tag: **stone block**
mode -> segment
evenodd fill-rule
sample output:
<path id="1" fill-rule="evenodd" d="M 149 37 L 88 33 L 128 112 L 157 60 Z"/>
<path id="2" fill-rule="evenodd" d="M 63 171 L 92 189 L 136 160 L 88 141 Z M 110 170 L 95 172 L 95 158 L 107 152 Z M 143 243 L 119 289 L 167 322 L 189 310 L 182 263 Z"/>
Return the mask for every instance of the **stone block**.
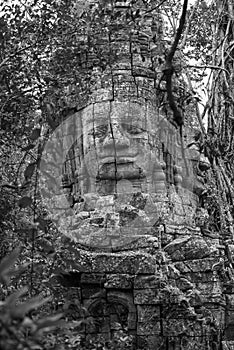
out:
<path id="1" fill-rule="evenodd" d="M 123 244 L 121 243 L 120 245 L 116 245 L 116 247 L 113 247 L 113 252 L 119 252 L 128 250 L 130 251 L 131 250 L 135 251 L 141 249 L 152 249 L 156 252 L 159 246 L 159 238 L 154 236 L 157 235 L 157 232 L 151 232 L 155 229 L 151 226 L 144 235 L 142 230 L 140 235 L 139 236 L 139 232 L 135 238 L 134 238 L 132 234 L 132 229 L 131 232 L 131 237 L 123 237 Z"/>
<path id="2" fill-rule="evenodd" d="M 192 272 L 184 273 L 183 276 L 188 279 L 193 283 L 208 283 L 212 281 L 213 279 L 213 272 L 211 271 L 205 271 L 203 272 Z"/>
<path id="3" fill-rule="evenodd" d="M 163 332 L 164 336 L 172 337 L 177 336 L 184 334 L 189 337 L 194 337 L 194 336 L 198 337 L 203 335 L 204 333 L 203 327 L 201 323 L 197 323 L 192 320 L 176 318 L 171 318 L 169 319 L 164 319 L 163 322 Z"/>
<path id="4" fill-rule="evenodd" d="M 210 350 L 214 347 L 210 347 L 207 343 L 207 339 L 203 336 L 199 336 L 190 338 L 189 339 L 185 333 L 184 335 L 180 336 L 178 336 L 168 337 L 168 341 L 166 349 L 169 350 L 179 350 L 183 349 L 190 350 Z"/>
<path id="5" fill-rule="evenodd" d="M 172 234 L 177 236 L 179 237 L 183 236 L 182 237 L 186 236 L 191 237 L 196 235 L 201 235 L 200 229 L 197 227 L 191 227 L 191 225 L 181 224 L 170 223 L 166 225 L 166 234 Z"/>
<path id="6" fill-rule="evenodd" d="M 137 275 L 134 280 L 134 288 L 137 289 L 147 289 L 145 288 L 151 289 L 151 288 L 155 289 L 160 289 L 163 283 L 162 280 L 161 276 L 158 275 L 158 276 L 154 274 L 155 275 Z"/>
<path id="7" fill-rule="evenodd" d="M 134 290 L 134 303 L 138 305 L 138 304 L 155 305 L 160 304 L 162 303 L 162 299 L 159 293 L 158 289 L 141 289 L 137 290 L 138 289 Z"/>
<path id="8" fill-rule="evenodd" d="M 197 315 L 195 312 L 194 308 L 191 306 L 187 306 L 189 305 L 182 301 L 179 305 L 179 303 L 175 304 L 169 304 L 166 306 L 162 308 L 162 319 L 173 319 L 188 320 L 192 320 L 196 319 Z"/>
<path id="9" fill-rule="evenodd" d="M 217 280 L 218 281 L 213 281 L 200 283 L 196 283 L 196 287 L 199 292 L 203 294 L 202 295 L 222 294 L 222 288 L 221 281 Z"/>
<path id="10" fill-rule="evenodd" d="M 82 271 L 86 272 L 101 273 L 118 273 L 123 274 L 154 273 L 157 262 L 156 258 L 150 254 L 144 253 L 125 252 L 123 253 L 95 253 L 85 256 L 85 260 L 81 262 L 82 266 Z"/>
<path id="11" fill-rule="evenodd" d="M 211 295 L 207 294 L 203 294 L 205 295 L 200 295 L 201 299 L 201 303 L 202 303 L 207 306 L 214 304 L 220 305 L 221 306 L 225 306 L 226 304 L 226 300 L 224 295 L 220 294 L 213 294 Z"/>
<path id="12" fill-rule="evenodd" d="M 105 274 L 93 273 L 83 273 L 81 277 L 81 284 L 82 286 L 86 285 L 91 287 L 92 289 L 92 286 L 97 286 L 101 287 L 106 279 Z"/>
<path id="13" fill-rule="evenodd" d="M 165 250 L 170 256 L 173 261 L 190 260 L 197 259 L 201 259 L 207 257 L 213 253 L 216 249 L 213 247 L 209 246 L 203 238 L 198 236 L 196 237 L 183 236 L 181 237 L 176 239 L 170 243 L 164 248 Z"/>
<path id="14" fill-rule="evenodd" d="M 175 266 L 181 273 L 202 272 L 212 271 L 212 269 L 213 265 L 217 263 L 220 260 L 217 258 L 212 258 L 214 257 L 210 258 L 196 259 L 194 260 L 177 262 L 176 261 Z"/>
<path id="15" fill-rule="evenodd" d="M 137 335 L 160 335 L 161 333 L 161 326 L 160 322 L 155 322 L 149 321 L 147 322 L 138 322 L 137 325 Z"/>
<path id="16" fill-rule="evenodd" d="M 160 319 L 160 306 L 152 305 L 137 305 L 137 309 L 138 321 L 142 323 L 147 322 L 152 322 L 159 321 Z"/>
<path id="17" fill-rule="evenodd" d="M 165 338 L 159 335 L 137 335 L 137 349 L 142 350 L 153 350 L 162 349 L 166 348 L 166 342 Z"/>
<path id="18" fill-rule="evenodd" d="M 105 288 L 110 289 L 131 289 L 132 287 L 132 278 L 130 275 L 126 274 L 108 274 L 106 277 L 106 281 L 104 285 Z"/>

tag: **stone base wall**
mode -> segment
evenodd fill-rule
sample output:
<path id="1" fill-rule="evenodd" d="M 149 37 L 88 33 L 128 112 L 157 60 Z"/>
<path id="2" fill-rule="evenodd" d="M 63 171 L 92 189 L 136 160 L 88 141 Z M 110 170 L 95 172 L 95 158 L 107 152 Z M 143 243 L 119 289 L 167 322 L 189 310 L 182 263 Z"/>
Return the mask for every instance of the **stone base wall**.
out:
<path id="1" fill-rule="evenodd" d="M 93 322 L 85 326 L 82 331 L 85 336 L 102 335 L 106 340 L 111 339 L 116 331 L 123 330 L 126 334 L 134 336 L 134 349 L 205 349 L 233 349 L 232 340 L 234 340 L 234 319 L 232 315 L 234 307 L 234 292 L 224 256 L 223 246 L 219 245 L 217 238 L 207 239 L 200 233 L 189 232 L 185 235 L 179 235 L 174 232 L 174 238 L 169 244 L 162 246 L 153 239 L 147 241 L 148 248 L 139 247 L 133 251 L 107 252 L 95 252 L 82 249 L 70 241 L 71 264 L 68 268 L 71 272 L 70 285 L 77 290 L 80 303 L 88 310 L 88 314 L 93 317 Z"/>

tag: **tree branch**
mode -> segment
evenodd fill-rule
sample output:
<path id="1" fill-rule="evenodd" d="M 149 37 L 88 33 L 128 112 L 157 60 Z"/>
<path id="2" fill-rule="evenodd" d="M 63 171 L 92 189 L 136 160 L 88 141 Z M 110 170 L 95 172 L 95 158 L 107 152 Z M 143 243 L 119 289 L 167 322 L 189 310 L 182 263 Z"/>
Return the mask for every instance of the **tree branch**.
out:
<path id="1" fill-rule="evenodd" d="M 169 53 L 167 57 L 167 63 L 169 63 L 171 64 L 180 39 L 183 31 L 186 17 L 187 10 L 188 0 L 184 0 L 183 8 L 182 13 L 180 20 L 178 29 L 177 30 L 176 36 Z"/>
<path id="2" fill-rule="evenodd" d="M 224 70 L 227 74 L 231 74 L 224 68 L 219 66 L 211 65 L 187 65 L 187 67 L 194 68 L 198 68 L 211 69 L 220 70 Z"/>
<path id="3" fill-rule="evenodd" d="M 144 12 L 144 14 L 149 13 L 159 8 L 166 0 L 162 0 L 158 5 L 151 9 Z"/>
<path id="4" fill-rule="evenodd" d="M 172 89 L 172 77 L 174 72 L 174 68 L 172 62 L 175 53 L 180 39 L 183 31 L 185 22 L 187 9 L 188 1 L 189 0 L 184 0 L 183 8 L 182 13 L 177 31 L 174 42 L 173 43 L 169 52 L 166 58 L 166 66 L 164 70 L 166 85 L 168 99 L 169 105 L 173 113 L 173 118 L 175 123 L 180 127 L 184 124 L 184 122 L 182 114 L 175 101 L 175 100 Z"/>

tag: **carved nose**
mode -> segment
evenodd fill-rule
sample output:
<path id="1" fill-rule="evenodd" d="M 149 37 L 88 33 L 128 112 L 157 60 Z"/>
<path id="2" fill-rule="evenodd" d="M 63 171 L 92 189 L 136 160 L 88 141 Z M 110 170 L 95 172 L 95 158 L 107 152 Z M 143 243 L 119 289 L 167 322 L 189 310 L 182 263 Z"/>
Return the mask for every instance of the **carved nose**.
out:
<path id="1" fill-rule="evenodd" d="M 105 138 L 103 142 L 103 147 L 107 149 L 113 148 L 118 149 L 126 148 L 130 146 L 130 142 L 126 135 L 124 133 L 119 124 L 114 124 L 114 123 L 109 126 L 109 131 Z"/>

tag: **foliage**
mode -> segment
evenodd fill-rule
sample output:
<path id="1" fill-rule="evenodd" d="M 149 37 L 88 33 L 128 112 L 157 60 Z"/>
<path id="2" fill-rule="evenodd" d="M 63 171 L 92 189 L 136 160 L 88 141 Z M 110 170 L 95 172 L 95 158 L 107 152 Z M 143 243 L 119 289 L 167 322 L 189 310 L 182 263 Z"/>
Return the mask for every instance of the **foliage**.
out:
<path id="1" fill-rule="evenodd" d="M 56 127 L 61 120 L 74 111 L 76 104 L 77 87 L 88 82 L 92 68 L 85 69 L 80 58 L 80 47 L 82 40 L 82 29 L 90 32 L 89 46 L 94 49 L 98 46 L 92 36 L 92 31 L 98 25 L 102 30 L 115 31 L 123 20 L 140 28 L 144 23 L 147 13 L 138 12 L 138 1 L 131 0 L 124 19 L 120 13 L 113 13 L 112 0 L 100 1 L 100 6 L 94 6 L 89 2 L 35 0 L 22 3 L 1 1 L 0 34 L 0 108 L 1 118 L 0 143 L 1 165 L 0 210 L 0 254 L 3 258 L 10 251 L 14 250 L 10 257 L 6 257 L 0 265 L 0 281 L 4 286 L 0 317 L 0 347 L 4 349 L 34 349 L 59 347 L 93 349 L 118 349 L 130 347 L 131 340 L 119 331 L 109 345 L 102 339 L 88 341 L 84 345 L 75 323 L 53 334 L 52 330 L 63 323 L 62 314 L 50 316 L 55 310 L 54 300 L 47 306 L 50 299 L 40 297 L 52 294 L 53 287 L 49 279 L 56 269 L 62 269 L 65 263 L 62 244 L 57 231 L 45 212 L 40 199 L 38 185 L 38 168 L 42 150 L 48 136 Z M 174 57 L 173 64 L 175 70 L 173 92 L 177 102 L 183 111 L 187 125 L 197 126 L 201 131 L 200 148 L 210 160 L 211 168 L 206 180 L 207 191 L 203 193 L 201 200 L 208 209 L 210 217 L 208 232 L 219 232 L 222 243 L 227 245 L 233 234 L 234 197 L 233 190 L 234 175 L 233 162 L 233 131 L 233 70 L 233 6 L 230 1 L 218 1 L 209 6 L 204 0 L 200 0 L 188 9 L 186 25 Z M 166 56 L 174 40 L 180 17 L 181 3 L 174 0 L 159 1 L 159 11 L 165 21 L 165 50 L 160 57 L 164 65 Z M 99 52 L 99 64 L 102 71 L 109 62 L 102 59 L 105 52 Z M 13 248 L 22 243 L 24 247 L 19 257 L 19 251 Z M 50 332 L 42 346 L 41 338 L 44 333 Z M 111 15 L 113 20 L 109 24 L 104 21 L 107 15 Z M 13 285 L 18 285 L 19 289 L 12 293 Z M 46 315 L 40 318 L 41 310 L 42 306 Z M 90 9 L 86 14 L 81 14 L 85 7 Z M 30 287 L 27 290 L 22 286 L 26 284 Z M 208 101 L 204 102 L 204 93 Z M 17 267 L 12 267 L 20 260 Z"/>
<path id="2" fill-rule="evenodd" d="M 34 318 L 29 316 L 34 310 L 41 307 L 46 303 L 51 302 L 51 297 L 43 298 L 41 296 L 37 296 L 30 298 L 24 298 L 28 293 L 28 288 L 23 287 L 13 292 L 10 288 L 6 289 L 13 277 L 14 277 L 14 284 L 18 281 L 22 272 L 25 267 L 21 266 L 13 267 L 19 258 L 20 250 L 19 248 L 14 250 L 11 254 L 5 257 L 0 263 L 0 278 L 1 284 L 6 287 L 3 291 L 9 295 L 0 304 L 1 313 L 0 314 L 0 348 L 6 350 L 14 348 L 17 349 L 42 349 L 41 342 L 41 337 L 45 332 L 49 332 L 59 326 L 64 325 L 64 321 L 61 320 L 62 314 L 40 318 Z"/>

